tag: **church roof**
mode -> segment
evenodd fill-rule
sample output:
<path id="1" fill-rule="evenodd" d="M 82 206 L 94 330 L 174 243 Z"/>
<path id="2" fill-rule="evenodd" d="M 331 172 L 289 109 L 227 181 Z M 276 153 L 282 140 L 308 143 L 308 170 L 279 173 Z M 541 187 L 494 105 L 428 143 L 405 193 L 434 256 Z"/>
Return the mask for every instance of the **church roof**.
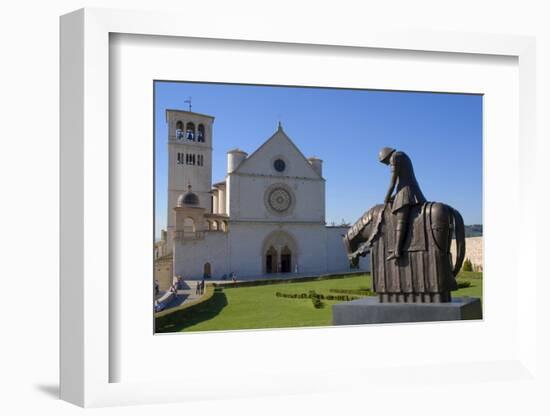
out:
<path id="1" fill-rule="evenodd" d="M 207 118 L 213 120 L 216 118 L 213 116 L 207 115 L 205 114 L 187 111 L 179 109 L 166 109 L 166 114 L 168 114 L 168 112 L 174 112 L 183 113 L 191 115 L 196 116 Z"/>
<path id="2" fill-rule="evenodd" d="M 179 196 L 177 200 L 177 205 L 178 207 L 182 207 L 185 205 L 190 205 L 192 206 L 199 205 L 199 199 L 197 195 L 191 191 L 191 185 L 188 185 L 188 192 Z"/>
<path id="3" fill-rule="evenodd" d="M 251 154 L 245 159 L 240 164 L 232 173 L 237 173 L 240 171 L 257 155 L 272 141 L 277 140 L 277 138 L 281 137 L 289 143 L 290 145 L 309 168 L 314 176 L 323 180 L 322 176 L 317 173 L 308 160 L 303 154 L 300 150 L 285 132 L 282 127 L 280 121 L 279 123 L 277 131 L 260 146 Z"/>

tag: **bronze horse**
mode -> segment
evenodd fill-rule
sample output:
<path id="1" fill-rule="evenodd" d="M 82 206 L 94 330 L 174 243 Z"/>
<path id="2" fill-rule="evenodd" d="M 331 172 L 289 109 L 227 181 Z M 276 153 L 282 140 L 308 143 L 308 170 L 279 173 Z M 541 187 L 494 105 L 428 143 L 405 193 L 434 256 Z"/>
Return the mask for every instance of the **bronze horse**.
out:
<path id="1" fill-rule="evenodd" d="M 451 302 L 450 292 L 457 289 L 456 276 L 461 269 L 465 253 L 465 231 L 462 217 L 458 211 L 447 205 L 435 202 L 428 202 L 414 206 L 409 215 L 409 229 L 403 245 L 403 254 L 399 258 L 387 261 L 388 254 L 393 251 L 395 234 L 395 219 L 391 212 L 390 204 L 373 206 L 348 230 L 343 239 L 351 266 L 356 268 L 360 258 L 370 253 L 373 290 L 378 294 L 380 302 Z M 456 260 L 453 265 L 450 250 L 454 232 L 456 238 L 457 252 Z"/>

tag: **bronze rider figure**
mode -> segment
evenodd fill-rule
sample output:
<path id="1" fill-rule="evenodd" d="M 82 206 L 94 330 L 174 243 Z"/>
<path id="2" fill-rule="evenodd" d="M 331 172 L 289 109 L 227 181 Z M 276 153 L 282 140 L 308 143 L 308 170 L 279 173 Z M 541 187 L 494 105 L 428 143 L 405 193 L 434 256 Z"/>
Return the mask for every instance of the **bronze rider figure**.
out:
<path id="1" fill-rule="evenodd" d="M 392 174 L 390 185 L 384 200 L 385 205 L 391 203 L 391 213 L 396 216 L 395 245 L 393 253 L 387 257 L 387 261 L 401 257 L 402 246 L 408 230 L 410 209 L 413 205 L 426 203 L 426 199 L 423 194 L 416 179 L 411 161 L 405 152 L 386 147 L 379 152 L 379 161 L 384 164 L 390 165 Z M 392 199 L 392 194 L 395 188 L 396 192 Z"/>

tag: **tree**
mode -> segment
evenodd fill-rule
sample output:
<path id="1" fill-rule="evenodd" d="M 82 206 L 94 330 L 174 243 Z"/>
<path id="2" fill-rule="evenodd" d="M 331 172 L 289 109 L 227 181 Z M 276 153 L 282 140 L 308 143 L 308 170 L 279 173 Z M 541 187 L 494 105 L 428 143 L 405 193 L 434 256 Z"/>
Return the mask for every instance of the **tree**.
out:
<path id="1" fill-rule="evenodd" d="M 463 271 L 471 272 L 473 271 L 473 267 L 472 263 L 469 258 L 466 258 L 466 259 L 463 264 L 463 268 L 462 266 Z"/>

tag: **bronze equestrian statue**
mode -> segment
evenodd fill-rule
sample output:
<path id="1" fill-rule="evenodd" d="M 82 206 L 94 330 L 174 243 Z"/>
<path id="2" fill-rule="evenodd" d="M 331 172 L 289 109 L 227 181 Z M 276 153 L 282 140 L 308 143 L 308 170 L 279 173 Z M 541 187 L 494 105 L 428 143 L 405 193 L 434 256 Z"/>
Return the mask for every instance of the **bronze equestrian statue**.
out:
<path id="1" fill-rule="evenodd" d="M 389 148 L 383 148 L 379 154 L 379 161 L 391 167 L 392 178 L 384 203 L 371 208 L 350 228 L 343 238 L 351 266 L 356 268 L 360 258 L 370 253 L 373 290 L 378 294 L 380 302 L 414 302 L 427 303 L 452 301 L 450 292 L 457 289 L 456 276 L 461 269 L 465 253 L 465 232 L 463 220 L 459 212 L 450 206 L 436 202 L 427 202 L 417 182 L 411 160 L 404 152 Z M 453 266 L 450 249 L 454 232 L 457 248 L 457 257 Z"/>

